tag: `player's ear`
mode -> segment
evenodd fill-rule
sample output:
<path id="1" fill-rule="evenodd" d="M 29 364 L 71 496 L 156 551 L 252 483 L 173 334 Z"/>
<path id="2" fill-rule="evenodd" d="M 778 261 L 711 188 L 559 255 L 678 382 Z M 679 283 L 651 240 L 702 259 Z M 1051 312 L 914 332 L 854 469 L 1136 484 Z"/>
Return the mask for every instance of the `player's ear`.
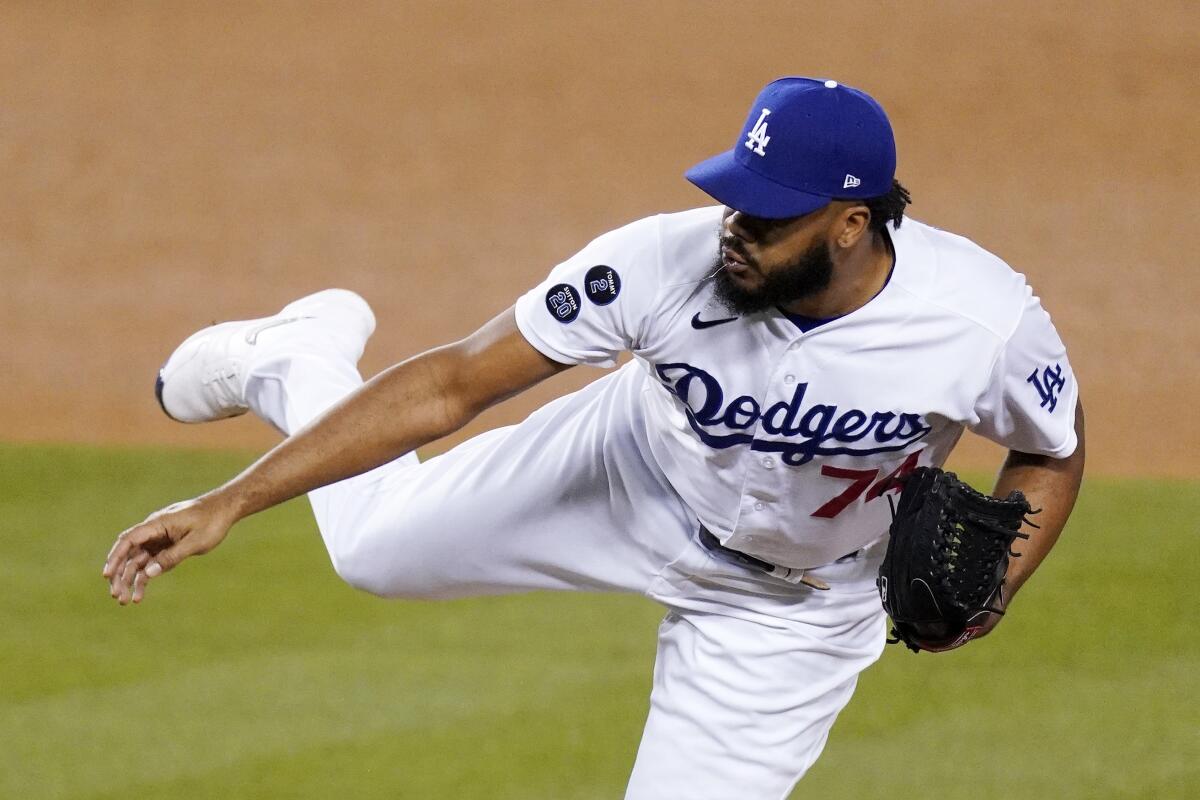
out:
<path id="1" fill-rule="evenodd" d="M 847 202 L 835 221 L 833 232 L 836 245 L 841 248 L 848 249 L 852 247 L 867 233 L 870 220 L 870 212 L 867 206 Z"/>

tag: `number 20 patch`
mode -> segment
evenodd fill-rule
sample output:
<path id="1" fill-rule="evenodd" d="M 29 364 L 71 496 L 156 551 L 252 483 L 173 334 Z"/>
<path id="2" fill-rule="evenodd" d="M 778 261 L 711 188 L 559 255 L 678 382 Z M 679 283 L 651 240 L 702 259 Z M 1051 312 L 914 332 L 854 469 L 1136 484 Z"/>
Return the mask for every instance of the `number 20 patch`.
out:
<path id="1" fill-rule="evenodd" d="M 551 287 L 548 291 L 546 297 L 546 306 L 551 315 L 559 322 L 565 324 L 573 322 L 579 316 L 581 299 L 577 290 L 569 284 L 562 283 Z"/>

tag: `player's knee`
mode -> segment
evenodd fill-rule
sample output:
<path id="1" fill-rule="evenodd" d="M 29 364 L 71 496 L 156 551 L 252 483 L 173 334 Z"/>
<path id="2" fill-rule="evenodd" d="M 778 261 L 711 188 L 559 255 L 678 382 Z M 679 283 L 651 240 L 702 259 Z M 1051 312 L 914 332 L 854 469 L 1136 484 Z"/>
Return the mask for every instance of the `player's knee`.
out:
<path id="1" fill-rule="evenodd" d="M 383 583 L 379 574 L 367 561 L 358 558 L 334 557 L 332 561 L 336 574 L 346 583 L 357 590 L 364 591 L 377 596 L 386 596 Z"/>
<path id="2" fill-rule="evenodd" d="M 361 535 L 355 536 L 340 535 L 328 538 L 326 542 L 331 562 L 335 572 L 343 581 L 355 589 L 379 596 L 386 596 L 386 572 L 383 561 L 375 556 L 365 544 Z"/>
<path id="3" fill-rule="evenodd" d="M 342 542 L 330 549 L 330 556 L 335 572 L 345 583 L 358 590 L 380 597 L 394 599 L 427 599 L 436 595 L 433 589 L 418 573 L 417 566 L 395 552 L 382 553 L 361 540 Z"/>

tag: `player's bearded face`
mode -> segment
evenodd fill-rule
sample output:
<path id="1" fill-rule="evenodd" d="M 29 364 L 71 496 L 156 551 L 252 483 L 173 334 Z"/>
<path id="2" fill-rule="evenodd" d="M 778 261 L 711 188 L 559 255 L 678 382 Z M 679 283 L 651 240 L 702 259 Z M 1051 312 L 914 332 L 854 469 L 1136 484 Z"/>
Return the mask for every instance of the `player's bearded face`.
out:
<path id="1" fill-rule="evenodd" d="M 715 267 L 715 297 L 732 312 L 741 315 L 759 312 L 785 305 L 813 295 L 825 289 L 831 282 L 834 266 L 828 244 L 824 241 L 817 241 L 808 249 L 792 259 L 778 265 L 763 265 L 740 248 L 736 237 L 722 237 L 722 247 L 742 261 L 746 267 L 738 267 L 735 273 L 728 268 L 728 259 L 724 253 L 718 255 Z"/>

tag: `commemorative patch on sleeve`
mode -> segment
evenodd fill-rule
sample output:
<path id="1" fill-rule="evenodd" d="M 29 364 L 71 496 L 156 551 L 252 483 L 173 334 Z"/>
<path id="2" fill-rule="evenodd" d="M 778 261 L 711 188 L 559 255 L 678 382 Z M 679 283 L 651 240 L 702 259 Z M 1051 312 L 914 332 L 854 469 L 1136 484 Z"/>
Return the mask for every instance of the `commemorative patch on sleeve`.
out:
<path id="1" fill-rule="evenodd" d="M 546 306 L 551 315 L 559 322 L 565 324 L 572 322 L 577 318 L 580 311 L 581 298 L 577 290 L 569 284 L 564 283 L 551 286 L 546 296 Z"/>
<path id="2" fill-rule="evenodd" d="M 611 266 L 599 265 L 589 269 L 585 276 L 585 292 L 589 300 L 600 306 L 608 305 L 616 299 L 620 291 L 621 281 L 618 273 Z"/>

